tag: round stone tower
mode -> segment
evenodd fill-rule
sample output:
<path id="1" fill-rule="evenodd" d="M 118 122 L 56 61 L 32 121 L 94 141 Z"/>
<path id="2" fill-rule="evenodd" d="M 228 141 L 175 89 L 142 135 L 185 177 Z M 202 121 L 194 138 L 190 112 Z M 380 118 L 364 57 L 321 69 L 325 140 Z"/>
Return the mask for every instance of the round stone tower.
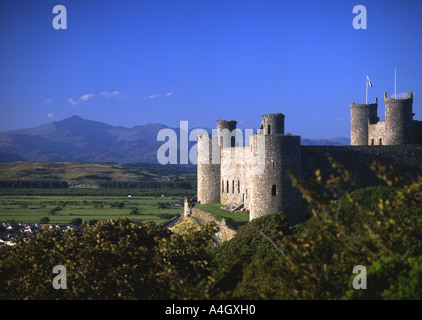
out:
<path id="1" fill-rule="evenodd" d="M 217 137 L 211 139 L 210 135 L 206 134 L 198 136 L 197 147 L 198 154 L 197 161 L 197 191 L 198 201 L 203 204 L 206 203 L 220 203 L 220 155 Z"/>
<path id="2" fill-rule="evenodd" d="M 294 136 L 270 133 L 264 136 L 265 142 L 264 153 L 265 157 L 264 161 L 265 165 L 263 172 L 255 175 L 251 175 L 251 199 L 249 203 L 250 207 L 250 220 L 257 218 L 269 213 L 273 213 L 283 211 L 290 223 L 294 223 L 300 220 L 301 210 L 301 193 L 291 184 L 291 180 L 288 175 L 290 171 L 295 177 L 300 177 L 301 171 L 301 153 L 300 136 Z M 253 142 L 251 152 L 256 152 L 257 147 L 256 142 L 260 138 L 251 140 Z M 280 126 L 279 128 L 274 130 L 280 130 Z"/>
<path id="3" fill-rule="evenodd" d="M 379 119 L 377 115 L 378 100 L 376 97 L 375 103 L 367 104 L 357 104 L 353 103 L 350 105 L 351 111 L 351 145 L 369 145 L 368 136 L 368 125 L 371 124 L 377 123 Z"/>
<path id="4" fill-rule="evenodd" d="M 386 131 L 385 144 L 388 145 L 397 145 L 408 144 L 412 143 L 412 131 L 413 113 L 412 109 L 413 99 L 413 93 L 409 92 L 407 97 L 403 99 L 388 98 L 386 92 L 384 92 L 385 112 Z"/>
<path id="5" fill-rule="evenodd" d="M 285 117 L 284 114 L 280 113 L 277 113 L 273 114 L 262 115 L 261 129 L 264 130 L 264 134 L 266 135 L 277 134 L 284 134 L 284 121 Z"/>
<path id="6" fill-rule="evenodd" d="M 235 147 L 236 135 L 236 129 L 237 121 L 233 120 L 217 120 L 217 125 L 218 143 L 220 147 Z"/>

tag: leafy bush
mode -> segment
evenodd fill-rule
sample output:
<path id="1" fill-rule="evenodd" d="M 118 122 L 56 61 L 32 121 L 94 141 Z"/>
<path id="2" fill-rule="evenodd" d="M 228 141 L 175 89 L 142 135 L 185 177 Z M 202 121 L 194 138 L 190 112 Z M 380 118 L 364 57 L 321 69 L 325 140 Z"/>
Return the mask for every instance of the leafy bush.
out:
<path id="1" fill-rule="evenodd" d="M 46 217 L 44 217 L 40 219 L 40 223 L 43 224 L 48 224 L 50 222 L 50 218 Z"/>
<path id="2" fill-rule="evenodd" d="M 287 225 L 287 221 L 282 213 L 273 213 L 254 220 L 240 228 L 235 237 L 229 241 L 224 243 L 218 250 L 215 259 L 215 264 L 237 271 L 231 273 L 230 279 L 227 279 L 228 283 L 222 283 L 227 291 L 232 291 L 232 298 L 255 299 L 262 293 L 262 291 L 275 293 L 278 289 L 277 285 L 271 280 L 271 275 L 267 271 L 272 268 L 276 268 L 279 263 L 280 255 L 277 246 L 274 245 L 276 241 L 286 235 L 292 234 L 292 229 Z"/>
<path id="3" fill-rule="evenodd" d="M 271 214 L 255 220 L 243 227 L 233 239 L 221 247 L 216 257 L 217 264 L 222 265 L 224 261 L 237 260 L 230 266 L 237 271 L 230 287 L 232 294 L 228 297 L 251 299 L 261 298 L 272 299 L 422 299 L 422 246 L 420 240 L 422 236 L 422 178 L 418 178 L 415 182 L 408 186 L 398 186 L 398 179 L 391 178 L 386 167 L 374 163 L 373 168 L 386 183 L 387 187 L 366 188 L 349 193 L 341 189 L 341 184 L 350 182 L 352 175 L 339 164 L 333 161 L 333 167 L 338 169 L 338 175 L 330 177 L 323 186 L 319 171 L 315 173 L 315 178 L 309 181 L 293 179 L 295 186 L 301 190 L 303 197 L 308 203 L 312 216 L 307 221 L 296 226 L 293 230 L 287 229 L 280 214 Z M 368 286 L 366 290 L 355 290 L 352 285 L 355 276 L 352 272 L 355 265 L 366 266 Z"/>
<path id="4" fill-rule="evenodd" d="M 138 215 L 140 214 L 139 209 L 140 208 L 134 207 L 133 207 L 130 212 L 130 215 Z"/>
<path id="5" fill-rule="evenodd" d="M 82 231 L 70 230 L 63 232 L 56 230 L 43 230 L 35 238 L 19 239 L 15 246 L 0 248 L 0 299 L 167 299 L 177 297 L 186 289 L 190 295 L 197 294 L 199 298 L 206 295 L 209 289 L 204 284 L 208 282 L 212 272 L 208 263 L 211 259 L 210 252 L 210 235 L 216 231 L 213 226 L 180 235 L 172 233 L 155 224 L 133 224 L 127 218 L 118 220 L 100 221 L 93 225 L 83 225 Z M 55 265 L 65 265 L 67 276 L 67 290 L 55 290 L 52 285 L 53 276 L 52 271 Z M 200 290 L 192 290 L 200 283 Z"/>
<path id="6" fill-rule="evenodd" d="M 82 224 L 83 220 L 80 218 L 75 218 L 71 220 L 71 224 L 76 225 L 74 226 L 78 226 Z"/>

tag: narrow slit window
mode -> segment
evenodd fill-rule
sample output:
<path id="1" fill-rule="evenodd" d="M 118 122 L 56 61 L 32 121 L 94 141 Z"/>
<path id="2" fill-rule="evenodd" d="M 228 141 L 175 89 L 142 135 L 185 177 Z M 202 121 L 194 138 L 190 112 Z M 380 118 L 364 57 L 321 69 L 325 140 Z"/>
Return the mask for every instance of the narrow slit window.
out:
<path id="1" fill-rule="evenodd" d="M 238 193 L 240 193 L 240 180 L 238 180 Z"/>
<path id="2" fill-rule="evenodd" d="M 371 140 L 371 145 L 374 145 L 374 139 Z"/>
<path id="3" fill-rule="evenodd" d="M 382 138 L 379 138 L 379 145 L 382 145 Z"/>
<path id="4" fill-rule="evenodd" d="M 272 185 L 271 192 L 272 196 L 276 196 L 278 194 L 278 190 L 277 185 Z"/>
<path id="5" fill-rule="evenodd" d="M 234 180 L 232 180 L 232 193 L 234 193 L 235 186 L 234 185 Z"/>
<path id="6" fill-rule="evenodd" d="M 267 128 L 268 135 L 272 134 L 271 133 L 271 125 L 268 125 Z"/>

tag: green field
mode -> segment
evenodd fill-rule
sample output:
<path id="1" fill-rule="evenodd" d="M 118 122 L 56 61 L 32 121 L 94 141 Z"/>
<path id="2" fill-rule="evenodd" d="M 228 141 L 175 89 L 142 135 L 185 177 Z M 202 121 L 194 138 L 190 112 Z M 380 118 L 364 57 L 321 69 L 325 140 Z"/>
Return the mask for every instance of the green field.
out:
<path id="1" fill-rule="evenodd" d="M 0 189 L 0 222 L 23 222 L 27 223 L 40 222 L 41 218 L 48 217 L 51 224 L 67 224 L 77 218 L 87 221 L 120 218 L 126 217 L 136 222 L 154 222 L 160 224 L 183 212 L 183 207 L 177 207 L 170 205 L 175 202 L 183 203 L 183 197 L 188 196 L 193 197 L 196 193 L 196 167 L 188 166 L 149 164 L 133 164 L 123 165 L 110 163 L 52 162 L 29 162 L 0 163 L 0 181 L 14 181 L 23 182 L 33 181 L 38 182 L 47 180 L 68 183 L 69 188 L 26 187 L 22 184 L 17 183 L 10 186 L 3 184 Z M 105 182 L 110 185 L 101 187 Z"/>
<path id="2" fill-rule="evenodd" d="M 249 222 L 249 215 L 241 212 L 230 212 L 220 208 L 224 205 L 217 203 L 211 204 L 201 204 L 197 206 L 200 209 L 213 214 L 216 220 L 220 221 L 224 218 L 229 225 L 235 229 L 237 229 L 241 226 Z"/>
<path id="3" fill-rule="evenodd" d="M 129 197 L 126 195 L 115 196 L 95 196 L 89 195 L 85 196 L 57 195 L 2 195 L 0 199 L 0 222 L 23 222 L 28 223 L 35 222 L 39 222 L 41 218 L 48 217 L 51 224 L 65 224 L 76 218 L 80 218 L 85 221 L 118 218 L 126 217 L 134 221 L 162 223 L 167 221 L 178 214 L 183 213 L 183 207 L 166 206 L 157 204 L 163 204 L 175 202 L 182 202 L 180 197 L 158 197 L 136 196 Z M 134 215 L 134 208 L 138 209 Z"/>

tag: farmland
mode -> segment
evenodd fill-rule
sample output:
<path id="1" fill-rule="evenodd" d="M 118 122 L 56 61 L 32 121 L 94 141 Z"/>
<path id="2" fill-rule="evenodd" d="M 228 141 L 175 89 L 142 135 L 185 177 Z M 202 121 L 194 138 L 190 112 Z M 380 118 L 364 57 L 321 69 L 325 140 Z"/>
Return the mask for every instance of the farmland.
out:
<path id="1" fill-rule="evenodd" d="M 27 223 L 36 222 L 40 222 L 40 218 L 47 217 L 50 219 L 49 223 L 56 224 L 64 224 L 69 223 L 76 218 L 80 218 L 88 222 L 90 221 L 121 218 L 126 217 L 134 221 L 141 222 L 149 222 L 162 223 L 183 212 L 183 207 L 178 207 L 174 204 L 183 202 L 180 197 L 129 196 L 127 194 L 118 196 L 64 195 L 66 196 L 54 195 L 3 195 L 0 199 L 0 221 L 5 222 L 23 222 Z"/>
<path id="2" fill-rule="evenodd" d="M 160 224 L 183 212 L 183 208 L 174 205 L 178 203 L 183 203 L 183 196 L 192 196 L 196 194 L 196 167 L 168 166 L 149 164 L 134 164 L 124 165 L 109 163 L 78 163 L 66 162 L 62 163 L 46 162 L 16 162 L 0 164 L 0 179 L 3 183 L 0 189 L 0 222 L 16 222 L 33 223 L 47 217 L 52 224 L 66 224 L 77 218 L 87 221 L 91 221 L 126 217 L 137 222 L 154 222 Z M 30 183 L 38 186 L 42 181 L 67 183 L 70 187 L 60 188 L 25 188 L 19 187 Z"/>

